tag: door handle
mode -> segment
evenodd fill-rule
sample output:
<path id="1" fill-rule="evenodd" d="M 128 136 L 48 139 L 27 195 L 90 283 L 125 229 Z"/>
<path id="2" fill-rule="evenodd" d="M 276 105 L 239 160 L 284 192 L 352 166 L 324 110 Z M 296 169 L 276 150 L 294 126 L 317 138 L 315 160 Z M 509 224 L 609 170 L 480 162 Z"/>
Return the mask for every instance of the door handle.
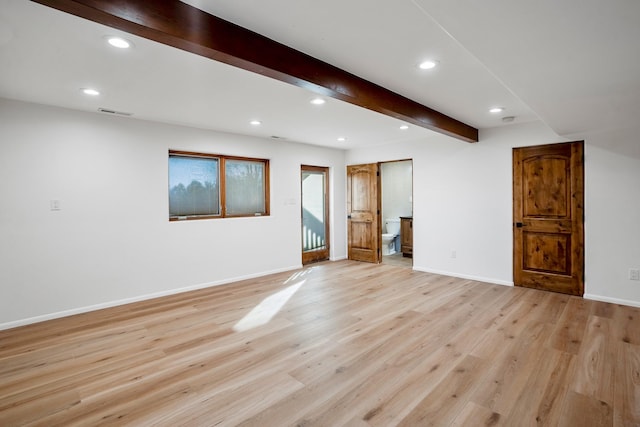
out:
<path id="1" fill-rule="evenodd" d="M 525 225 L 521 222 L 516 222 L 515 225 L 517 228 L 521 228 Z"/>
<path id="2" fill-rule="evenodd" d="M 351 214 L 347 215 L 347 219 L 351 219 L 351 215 L 349 215 Z"/>

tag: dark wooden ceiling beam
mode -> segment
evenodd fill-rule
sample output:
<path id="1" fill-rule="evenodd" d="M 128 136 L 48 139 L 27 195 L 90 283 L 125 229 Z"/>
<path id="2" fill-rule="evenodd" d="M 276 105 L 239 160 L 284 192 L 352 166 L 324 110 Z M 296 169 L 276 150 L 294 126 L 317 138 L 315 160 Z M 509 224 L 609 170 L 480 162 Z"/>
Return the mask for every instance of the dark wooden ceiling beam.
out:
<path id="1" fill-rule="evenodd" d="M 31 0 L 39 3 L 114 28 L 250 71 L 292 84 L 432 130 L 469 142 L 478 142 L 478 130 L 468 125 L 396 93 L 280 43 L 176 0 Z"/>

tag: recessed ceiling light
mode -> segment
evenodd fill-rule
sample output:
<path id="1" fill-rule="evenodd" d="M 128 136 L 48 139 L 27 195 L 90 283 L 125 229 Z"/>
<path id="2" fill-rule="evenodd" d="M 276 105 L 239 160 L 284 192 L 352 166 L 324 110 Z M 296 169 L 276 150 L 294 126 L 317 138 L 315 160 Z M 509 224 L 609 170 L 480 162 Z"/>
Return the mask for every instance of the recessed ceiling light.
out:
<path id="1" fill-rule="evenodd" d="M 313 103 L 311 104 L 317 105 L 321 105 L 325 103 L 326 101 L 324 99 L 320 98 L 315 98 L 309 102 Z"/>
<path id="2" fill-rule="evenodd" d="M 132 47 L 132 43 L 125 39 L 120 37 L 109 37 L 108 36 L 107 41 L 111 46 L 122 49 L 127 49 L 131 47 Z"/>
<path id="3" fill-rule="evenodd" d="M 490 113 L 499 113 L 505 110 L 505 108 L 503 107 L 494 107 L 489 110 Z"/>
<path id="4" fill-rule="evenodd" d="M 253 120 L 249 123 L 254 126 L 258 126 L 262 124 L 262 122 L 258 120 Z"/>
<path id="5" fill-rule="evenodd" d="M 82 88 L 81 91 L 85 94 L 91 96 L 96 96 L 100 95 L 100 92 L 98 90 L 90 88 Z"/>
<path id="6" fill-rule="evenodd" d="M 401 130 L 405 130 L 409 129 L 409 126 L 407 125 L 401 125 L 400 128 Z"/>
<path id="7" fill-rule="evenodd" d="M 426 70 L 435 68 L 438 64 L 439 62 L 435 60 L 426 60 L 422 62 L 417 66 L 421 69 Z"/>
<path id="8" fill-rule="evenodd" d="M 336 139 L 340 142 L 342 142 L 346 141 L 346 138 L 345 137 L 339 137 Z"/>

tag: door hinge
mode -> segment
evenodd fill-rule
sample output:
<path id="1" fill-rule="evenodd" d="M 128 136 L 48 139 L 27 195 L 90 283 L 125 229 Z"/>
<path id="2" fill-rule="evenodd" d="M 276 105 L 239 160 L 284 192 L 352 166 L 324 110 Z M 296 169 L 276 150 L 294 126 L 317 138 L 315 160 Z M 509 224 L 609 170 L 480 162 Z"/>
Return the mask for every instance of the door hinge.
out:
<path id="1" fill-rule="evenodd" d="M 380 210 L 377 210 L 377 215 L 380 215 Z"/>

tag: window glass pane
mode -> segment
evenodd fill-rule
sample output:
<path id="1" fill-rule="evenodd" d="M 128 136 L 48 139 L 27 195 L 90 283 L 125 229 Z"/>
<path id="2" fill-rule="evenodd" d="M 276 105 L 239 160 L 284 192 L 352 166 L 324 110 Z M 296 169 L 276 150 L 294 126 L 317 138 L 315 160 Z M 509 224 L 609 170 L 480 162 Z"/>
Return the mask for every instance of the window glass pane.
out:
<path id="1" fill-rule="evenodd" d="M 302 205 L 303 241 L 303 251 L 322 249 L 325 247 L 325 232 L 326 228 L 325 223 L 325 177 L 324 172 L 302 171 Z"/>
<path id="2" fill-rule="evenodd" d="M 219 215 L 220 211 L 219 196 L 219 160 L 215 158 L 205 158 L 178 156 L 169 156 L 169 208 L 171 217 L 178 216 Z"/>
<path id="3" fill-rule="evenodd" d="M 265 163 L 260 161 L 236 160 L 226 160 L 225 165 L 225 185 L 226 211 L 227 215 L 252 215 L 257 213 L 262 214 L 266 213 L 265 200 Z"/>

